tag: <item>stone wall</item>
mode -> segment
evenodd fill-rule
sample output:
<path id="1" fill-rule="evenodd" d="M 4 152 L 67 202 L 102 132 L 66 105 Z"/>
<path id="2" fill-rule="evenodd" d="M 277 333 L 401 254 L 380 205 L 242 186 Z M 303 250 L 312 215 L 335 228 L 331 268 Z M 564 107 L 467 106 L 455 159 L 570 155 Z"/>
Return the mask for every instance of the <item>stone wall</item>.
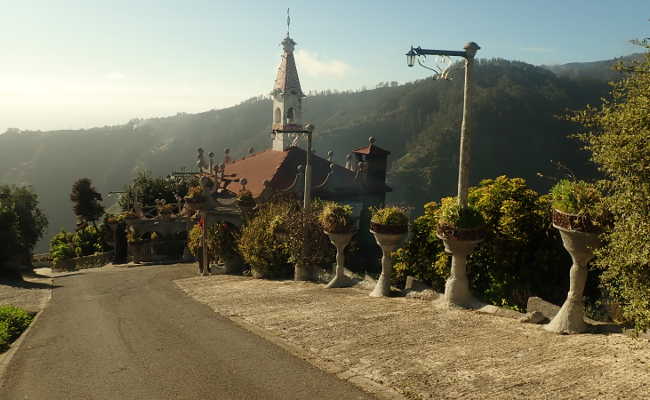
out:
<path id="1" fill-rule="evenodd" d="M 52 270 L 57 271 L 76 270 L 90 268 L 99 268 L 111 262 L 113 258 L 113 251 L 101 253 L 89 256 L 74 258 L 60 261 L 52 264 Z"/>

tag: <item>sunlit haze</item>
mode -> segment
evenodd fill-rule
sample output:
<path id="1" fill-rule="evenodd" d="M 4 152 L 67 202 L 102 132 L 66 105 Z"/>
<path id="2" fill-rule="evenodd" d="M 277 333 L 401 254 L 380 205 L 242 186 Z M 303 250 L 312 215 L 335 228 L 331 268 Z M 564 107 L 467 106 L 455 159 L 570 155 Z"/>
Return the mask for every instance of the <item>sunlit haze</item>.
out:
<path id="1" fill-rule="evenodd" d="M 198 112 L 231 106 L 247 98 L 270 92 L 280 57 L 280 42 L 286 34 L 286 8 L 291 7 L 291 35 L 297 42 L 296 59 L 304 90 L 372 88 L 379 82 L 391 81 L 405 82 L 427 77 L 426 69 L 406 67 L 404 54 L 412 44 L 428 48 L 459 49 L 470 39 L 482 46 L 477 57 L 515 59 L 538 65 L 600 60 L 622 56 L 638 51 L 628 40 L 648 36 L 650 2 L 642 0 L 618 2 L 569 0 L 548 2 L 518 1 L 330 1 L 324 2 L 278 1 L 20 1 L 1 0 L 0 12 L 2 60 L 0 70 L 0 133 L 11 127 L 27 130 L 73 129 L 126 123 L 129 119 L 172 115 L 178 112 Z"/>

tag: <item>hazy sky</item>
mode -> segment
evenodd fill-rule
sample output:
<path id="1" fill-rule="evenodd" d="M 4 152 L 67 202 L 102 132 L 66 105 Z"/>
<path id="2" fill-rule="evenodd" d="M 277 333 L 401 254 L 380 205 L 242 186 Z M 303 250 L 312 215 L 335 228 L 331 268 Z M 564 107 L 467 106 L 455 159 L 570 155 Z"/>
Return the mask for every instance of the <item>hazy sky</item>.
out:
<path id="1" fill-rule="evenodd" d="M 0 133 L 10 128 L 51 130 L 121 124 L 135 117 L 165 116 L 179 112 L 197 112 L 226 107 L 271 90 L 281 50 L 279 43 L 286 33 L 286 8 L 291 6 L 291 34 L 297 43 L 297 62 L 304 90 L 373 88 L 380 81 L 411 81 L 429 75 L 423 68 L 406 68 L 404 54 L 412 44 L 428 48 L 460 50 L 466 41 L 476 41 L 481 47 L 478 57 L 515 59 L 535 64 L 549 64 L 607 59 L 640 51 L 627 41 L 650 35 L 650 1 L 559 0 L 389 1 L 322 0 L 316 1 L 254 1 L 184 0 L 128 1 L 108 0 L 60 1 L 0 0 Z"/>

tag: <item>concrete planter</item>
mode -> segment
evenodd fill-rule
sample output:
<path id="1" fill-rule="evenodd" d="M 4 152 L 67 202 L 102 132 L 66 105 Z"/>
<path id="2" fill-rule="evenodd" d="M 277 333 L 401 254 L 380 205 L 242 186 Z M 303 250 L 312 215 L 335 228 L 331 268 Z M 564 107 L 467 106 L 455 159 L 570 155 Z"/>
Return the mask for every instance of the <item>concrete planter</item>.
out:
<path id="1" fill-rule="evenodd" d="M 243 267 L 243 261 L 239 256 L 235 255 L 224 257 L 222 259 L 224 266 L 224 274 L 230 274 L 237 275 L 241 274 Z"/>
<path id="2" fill-rule="evenodd" d="M 554 227 L 560 231 L 564 247 L 571 256 L 573 263 L 570 270 L 570 287 L 567 297 L 560 310 L 544 328 L 547 331 L 558 333 L 580 333 L 587 331 L 587 326 L 584 320 L 584 307 L 583 294 L 588 273 L 587 264 L 594 256 L 593 251 L 602 245 L 596 233 L 572 230 L 553 224 Z"/>
<path id="3" fill-rule="evenodd" d="M 356 232 L 353 231 L 349 232 L 339 233 L 325 232 L 337 250 L 336 261 L 336 273 L 333 279 L 327 284 L 326 288 L 337 288 L 349 286 L 351 282 L 349 278 L 344 275 L 344 269 L 345 261 L 344 250 Z"/>
<path id="4" fill-rule="evenodd" d="M 393 268 L 393 261 L 391 255 L 403 242 L 406 238 L 408 232 L 396 233 L 381 233 L 371 230 L 371 232 L 374 236 L 378 245 L 379 245 L 382 250 L 382 271 L 374 289 L 370 294 L 371 297 L 382 297 L 389 296 L 390 292 L 390 287 Z"/>
<path id="5" fill-rule="evenodd" d="M 445 291 L 444 295 L 441 299 L 445 305 L 455 307 L 471 308 L 477 305 L 478 301 L 474 298 L 470 291 L 466 267 L 467 257 L 483 239 L 469 240 L 459 240 L 453 237 L 443 236 L 438 233 L 437 237 L 444 241 L 445 252 L 452 254 L 452 260 L 451 273 L 445 284 Z"/>

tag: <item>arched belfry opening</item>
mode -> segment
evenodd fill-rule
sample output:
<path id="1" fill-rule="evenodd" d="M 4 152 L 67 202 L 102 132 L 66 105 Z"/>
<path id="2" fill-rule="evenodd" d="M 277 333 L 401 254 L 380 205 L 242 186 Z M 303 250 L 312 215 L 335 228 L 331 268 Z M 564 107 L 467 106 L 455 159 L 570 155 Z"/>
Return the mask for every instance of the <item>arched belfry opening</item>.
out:
<path id="1" fill-rule="evenodd" d="M 289 123 L 293 123 L 294 117 L 294 110 L 292 107 L 288 109 L 287 112 L 286 116 L 288 124 Z"/>
<path id="2" fill-rule="evenodd" d="M 278 123 L 278 125 L 281 121 L 281 109 L 278 107 L 275 108 L 274 117 L 274 123 Z"/>

